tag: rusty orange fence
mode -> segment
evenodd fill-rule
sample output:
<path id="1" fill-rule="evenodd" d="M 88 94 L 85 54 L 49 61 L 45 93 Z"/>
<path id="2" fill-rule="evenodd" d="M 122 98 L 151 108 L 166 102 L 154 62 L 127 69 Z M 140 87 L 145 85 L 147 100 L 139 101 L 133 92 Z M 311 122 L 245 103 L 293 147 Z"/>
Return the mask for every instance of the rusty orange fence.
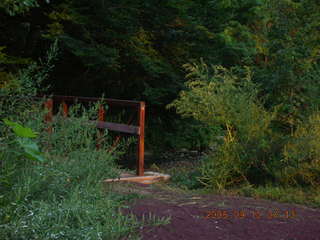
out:
<path id="1" fill-rule="evenodd" d="M 45 107 L 47 108 L 48 112 L 45 117 L 45 122 L 52 122 L 53 118 L 53 111 L 54 105 L 60 105 L 62 108 L 63 114 L 66 118 L 68 115 L 68 109 L 71 103 L 89 103 L 100 102 L 101 104 L 98 111 L 96 125 L 98 129 L 107 129 L 113 131 L 134 135 L 138 138 L 137 155 L 137 167 L 136 172 L 138 176 L 144 176 L 144 157 L 145 115 L 145 103 L 142 101 L 134 101 L 113 99 L 103 98 L 82 97 L 70 96 L 63 96 L 53 95 L 45 101 Z M 121 124 L 120 123 L 108 122 L 106 120 L 106 110 L 103 105 L 103 102 L 109 106 L 124 107 L 129 107 L 135 109 L 137 114 L 137 125 Z M 100 148 L 99 140 L 100 138 L 98 136 L 97 143 L 97 147 Z M 52 128 L 48 127 L 48 131 L 51 132 Z"/>

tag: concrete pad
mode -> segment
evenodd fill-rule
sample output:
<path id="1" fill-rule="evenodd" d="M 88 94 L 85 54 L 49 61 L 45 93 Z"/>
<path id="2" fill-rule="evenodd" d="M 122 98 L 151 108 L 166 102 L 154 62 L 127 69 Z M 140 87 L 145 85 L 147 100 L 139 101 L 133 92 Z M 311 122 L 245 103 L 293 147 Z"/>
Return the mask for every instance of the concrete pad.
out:
<path id="1" fill-rule="evenodd" d="M 144 174 L 144 176 L 138 176 L 126 173 L 120 175 L 120 178 L 112 179 L 108 179 L 104 180 L 105 183 L 122 182 L 133 182 L 145 184 L 150 184 L 155 183 L 161 181 L 167 181 L 170 177 L 171 176 L 167 174 L 157 173 L 159 172 L 146 171 Z"/>

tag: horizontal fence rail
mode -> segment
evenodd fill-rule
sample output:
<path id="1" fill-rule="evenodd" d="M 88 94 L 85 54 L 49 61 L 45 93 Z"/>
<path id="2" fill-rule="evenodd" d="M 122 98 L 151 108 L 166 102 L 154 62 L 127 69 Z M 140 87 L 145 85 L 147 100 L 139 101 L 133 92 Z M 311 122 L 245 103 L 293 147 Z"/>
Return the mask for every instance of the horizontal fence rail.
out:
<path id="1" fill-rule="evenodd" d="M 101 101 L 101 102 L 109 104 L 111 106 L 116 106 L 131 107 L 135 107 L 139 108 L 141 103 L 143 103 L 141 101 L 123 100 L 107 98 L 102 98 L 88 97 L 68 96 L 53 95 L 53 96 L 49 97 L 55 101 L 60 101 L 60 102 L 64 101 L 79 102 L 79 103 L 84 102 L 96 102 Z"/>

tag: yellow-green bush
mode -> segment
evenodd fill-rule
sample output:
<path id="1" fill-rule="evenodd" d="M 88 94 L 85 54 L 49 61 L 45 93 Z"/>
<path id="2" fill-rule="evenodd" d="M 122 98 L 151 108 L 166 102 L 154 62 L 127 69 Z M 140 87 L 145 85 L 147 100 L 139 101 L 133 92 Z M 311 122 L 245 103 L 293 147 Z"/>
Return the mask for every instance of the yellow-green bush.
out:
<path id="1" fill-rule="evenodd" d="M 301 184 L 306 184 L 315 186 L 319 186 L 320 182 L 320 112 L 316 111 L 305 121 L 301 122 L 301 123 L 291 137 L 290 141 L 284 146 L 283 153 L 283 162 L 287 165 L 284 169 L 283 175 L 281 179 L 283 183 L 292 185 Z"/>
<path id="2" fill-rule="evenodd" d="M 251 73 L 249 69 L 233 69 L 229 70 L 220 66 L 214 66 L 210 68 L 205 64 L 186 64 L 185 67 L 190 73 L 186 75 L 190 79 L 186 84 L 187 89 L 181 92 L 179 98 L 169 105 L 169 107 L 175 107 L 178 113 L 187 117 L 191 116 L 211 126 L 220 125 L 225 129 L 224 141 L 216 153 L 210 155 L 202 167 L 202 177 L 199 179 L 204 183 L 221 189 L 235 184 L 239 184 L 244 182 L 253 183 L 260 183 L 274 178 L 272 169 L 276 168 L 280 162 L 275 161 L 278 151 L 276 151 L 278 138 L 273 135 L 270 125 L 275 116 L 275 112 L 268 112 L 258 100 L 258 88 L 251 80 Z"/>

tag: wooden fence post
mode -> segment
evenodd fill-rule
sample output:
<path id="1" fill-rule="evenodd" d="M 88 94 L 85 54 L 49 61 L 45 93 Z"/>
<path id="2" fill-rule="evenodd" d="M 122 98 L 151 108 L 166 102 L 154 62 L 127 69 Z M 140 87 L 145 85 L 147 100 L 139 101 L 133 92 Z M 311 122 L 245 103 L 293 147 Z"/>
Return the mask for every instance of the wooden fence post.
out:
<path id="1" fill-rule="evenodd" d="M 63 112 L 63 116 L 66 117 L 68 116 L 68 106 L 63 100 L 62 104 Z"/>
<path id="2" fill-rule="evenodd" d="M 45 108 L 47 108 L 48 112 L 45 116 L 45 123 L 46 121 L 49 125 L 47 129 L 48 133 L 52 133 L 52 126 L 51 124 L 53 120 L 53 101 L 52 99 L 48 99 L 45 103 Z"/>
<path id="3" fill-rule="evenodd" d="M 98 115 L 98 121 L 103 121 L 104 123 L 105 119 L 105 110 L 103 105 L 101 105 L 99 106 Z M 99 129 L 98 135 L 97 138 L 97 142 L 96 147 L 98 150 L 101 146 L 101 141 L 103 134 L 103 130 Z"/>
<path id="4" fill-rule="evenodd" d="M 139 176 L 143 176 L 144 174 L 144 144 L 145 126 L 145 104 L 144 102 L 140 102 L 140 104 L 138 114 L 138 119 L 139 127 L 140 131 L 138 137 L 138 147 L 137 166 L 137 175 Z"/>

